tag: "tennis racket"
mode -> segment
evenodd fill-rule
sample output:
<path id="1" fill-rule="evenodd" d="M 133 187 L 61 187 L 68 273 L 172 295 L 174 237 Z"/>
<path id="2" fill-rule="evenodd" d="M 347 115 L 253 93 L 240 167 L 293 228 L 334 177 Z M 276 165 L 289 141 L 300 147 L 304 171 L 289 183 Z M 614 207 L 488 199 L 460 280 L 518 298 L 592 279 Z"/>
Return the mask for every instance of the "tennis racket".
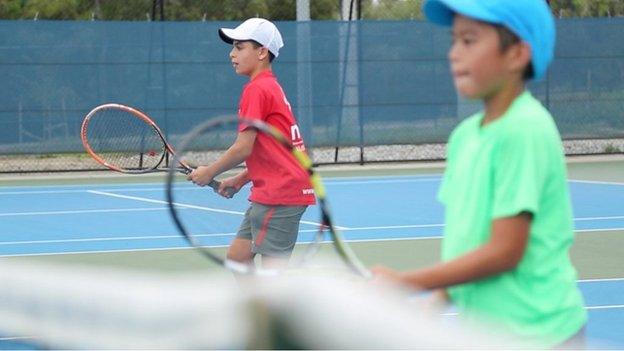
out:
<path id="1" fill-rule="evenodd" d="M 287 149 L 309 175 L 311 183 L 316 194 L 321 220 L 316 223 L 307 223 L 318 225 L 314 238 L 304 254 L 300 264 L 315 254 L 323 241 L 326 233 L 328 233 L 336 253 L 349 270 L 362 277 L 368 278 L 372 276 L 350 248 L 334 224 L 326 196 L 326 192 L 320 176 L 313 168 L 313 163 L 306 153 L 293 146 L 288 138 L 273 126 L 257 120 L 232 118 L 210 120 L 200 125 L 186 135 L 179 145 L 179 154 L 183 154 L 192 145 L 203 139 L 213 139 L 210 135 L 214 133 L 221 134 L 220 130 L 227 126 L 231 128 L 239 123 L 243 123 L 272 138 L 280 145 Z M 201 238 L 211 234 L 203 233 L 202 227 L 212 226 L 212 231 L 223 233 L 231 232 L 235 225 L 230 230 L 219 227 L 213 227 L 219 222 L 223 222 L 224 218 L 208 220 L 210 223 L 203 225 L 197 222 L 209 214 L 190 214 L 188 210 L 212 208 L 193 201 L 193 197 L 184 194 L 185 203 L 176 203 L 176 194 L 187 188 L 175 183 L 175 171 L 170 170 L 168 174 L 166 192 L 170 213 L 178 230 L 188 243 L 213 262 L 238 273 L 253 274 L 262 274 L 267 273 L 255 267 L 229 260 L 201 242 Z M 174 162 L 178 161 L 175 154 Z M 239 216 L 236 222 L 241 222 Z M 271 275 L 275 272 L 267 272 Z"/>
<path id="2" fill-rule="evenodd" d="M 328 233 L 336 253 L 353 272 L 365 278 L 371 278 L 372 274 L 358 258 L 345 241 L 341 233 L 335 226 L 329 207 L 326 195 L 326 190 L 320 175 L 313 169 L 313 163 L 306 152 L 302 151 L 294 146 L 287 137 L 282 134 L 278 129 L 268 124 L 258 120 L 248 119 L 243 119 L 243 123 L 255 128 L 259 131 L 274 138 L 277 142 L 288 150 L 298 162 L 301 167 L 308 172 L 310 181 L 315 193 L 320 211 L 320 222 L 317 233 L 313 242 L 308 251 L 307 256 L 316 252 L 326 233 Z"/>
<path id="3" fill-rule="evenodd" d="M 155 122 L 144 113 L 134 108 L 120 104 L 111 103 L 98 106 L 92 110 L 85 116 L 81 128 L 81 140 L 86 151 L 97 162 L 114 171 L 130 174 L 140 174 L 165 171 L 169 169 L 160 167 L 170 158 L 175 155 L 174 151 Z M 180 173 L 189 174 L 193 169 L 190 165 L 178 159 L 174 164 L 173 170 Z M 220 185 L 218 181 L 212 181 L 209 186 L 216 190 Z"/>

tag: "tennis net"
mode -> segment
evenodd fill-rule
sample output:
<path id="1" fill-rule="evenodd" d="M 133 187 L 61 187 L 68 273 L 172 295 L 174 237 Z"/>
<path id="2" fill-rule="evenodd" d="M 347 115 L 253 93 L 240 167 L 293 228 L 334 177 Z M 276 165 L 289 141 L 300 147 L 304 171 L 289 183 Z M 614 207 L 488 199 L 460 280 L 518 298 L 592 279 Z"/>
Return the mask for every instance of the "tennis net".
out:
<path id="1" fill-rule="evenodd" d="M 334 277 L 307 275 L 267 278 L 237 284 L 229 274 L 202 273 L 150 274 L 135 272 L 106 270 L 93 267 L 67 267 L 5 261 L 0 266 L 0 328 L 5 340 L 20 340 L 40 348 L 121 349 L 281 349 L 392 349 L 485 347 L 495 345 L 489 337 L 459 328 L 456 324 L 422 317 L 416 302 L 407 303 L 407 292 L 384 286 Z"/>

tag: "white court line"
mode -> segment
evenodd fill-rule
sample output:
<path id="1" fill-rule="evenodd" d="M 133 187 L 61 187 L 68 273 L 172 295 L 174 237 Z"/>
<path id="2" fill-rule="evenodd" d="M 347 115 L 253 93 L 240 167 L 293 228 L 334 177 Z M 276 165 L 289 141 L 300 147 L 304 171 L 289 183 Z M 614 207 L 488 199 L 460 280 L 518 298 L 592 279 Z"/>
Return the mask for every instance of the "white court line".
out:
<path id="1" fill-rule="evenodd" d="M 60 239 L 42 240 L 20 241 L 14 241 L 0 242 L 0 245 L 9 245 L 32 244 L 66 243 L 81 242 L 93 242 L 114 241 L 143 240 L 166 239 L 172 239 L 176 238 L 183 239 L 183 237 L 179 235 L 164 235 L 162 236 L 137 236 L 115 237 L 101 237 L 93 238 L 71 239 Z M 236 233 L 216 233 L 212 234 L 197 234 L 192 236 L 199 237 L 209 237 L 232 236 L 236 235 Z"/>
<path id="2" fill-rule="evenodd" d="M 96 194 L 101 195 L 114 197 L 134 200 L 152 203 L 164 204 L 168 204 L 168 202 L 162 200 L 158 200 L 139 197 L 125 195 L 121 195 L 112 193 L 93 190 L 88 190 L 87 192 Z M 174 205 L 179 207 L 184 208 L 196 209 L 205 211 L 221 213 L 239 215 L 243 216 L 245 212 L 226 210 L 213 208 L 179 203 L 174 203 Z M 316 222 L 301 220 L 300 223 L 318 226 L 320 226 L 320 223 Z M 345 230 L 348 228 L 344 227 L 336 226 L 336 228 L 341 230 Z"/>
<path id="3" fill-rule="evenodd" d="M 386 226 L 381 226 L 359 227 L 348 227 L 341 230 L 348 231 L 374 230 L 396 229 L 417 228 L 443 227 L 444 227 L 444 224 L 424 224 L 422 225 L 408 225 Z"/>
<path id="4" fill-rule="evenodd" d="M 137 184 L 138 187 L 130 187 L 122 188 L 124 187 L 112 188 L 102 188 L 102 185 L 90 186 L 91 187 L 96 187 L 101 189 L 88 190 L 90 189 L 72 189 L 50 190 L 14 191 L 0 191 L 0 195 L 8 195 L 51 194 L 78 193 L 82 193 L 92 191 L 102 191 L 109 192 L 113 191 L 134 192 L 157 191 L 164 191 L 164 186 L 154 187 L 141 187 L 140 188 L 141 184 Z M 182 191 L 206 191 L 206 188 L 202 188 L 197 186 L 189 185 L 177 186 L 175 190 Z"/>
<path id="5" fill-rule="evenodd" d="M 328 182 L 340 182 L 341 180 L 345 180 L 349 181 L 354 180 L 367 180 L 365 179 L 374 180 L 381 180 L 404 179 L 440 179 L 444 174 L 439 174 L 431 173 L 433 174 L 409 175 L 380 175 L 358 176 L 348 176 L 344 177 L 336 176 L 327 177 L 322 175 L 322 179 L 325 183 Z"/>
<path id="6" fill-rule="evenodd" d="M 99 213 L 118 212 L 133 211 L 137 212 L 144 211 L 160 211 L 168 209 L 163 207 L 156 208 L 137 208 L 121 209 L 99 210 L 52 211 L 42 212 L 28 212 L 0 213 L 0 217 L 20 216 L 41 215 L 73 214 L 90 213 Z M 337 230 L 346 231 L 384 230 L 430 228 L 443 228 L 445 224 L 408 224 L 406 225 L 382 226 L 358 227 L 352 227 L 336 226 Z M 155 203 L 166 203 L 165 201 L 142 198 L 133 196 L 113 194 L 90 190 L 89 192 L 95 193 L 102 195 L 124 198 Z M 243 212 L 224 210 L 185 204 L 180 204 L 176 203 L 176 206 L 216 212 L 223 212 L 238 215 L 244 215 Z M 616 231 L 624 230 L 624 228 L 599 228 L 597 229 L 578 229 L 574 232 L 593 232 Z M 613 217 L 605 217 L 579 218 L 573 219 L 577 221 L 603 220 L 616 219 L 624 219 L 624 216 L 615 216 Z M 380 240 L 410 240 L 441 238 L 441 235 L 433 236 L 409 238 L 389 238 Z M 301 221 L 301 223 L 319 226 L 318 222 L 305 221 Z"/>
<path id="7" fill-rule="evenodd" d="M 114 253 L 134 252 L 155 251 L 183 250 L 193 250 L 193 247 L 168 247 L 164 248 L 151 248 L 129 249 L 102 250 L 82 251 L 53 252 L 34 253 L 22 254 L 12 254 L 0 255 L 0 258 L 5 257 L 21 257 L 44 256 L 74 255 L 87 254 Z M 214 246 L 209 246 L 209 248 L 225 248 L 230 245 L 216 245 Z"/>
<path id="8" fill-rule="evenodd" d="M 586 306 L 585 309 L 590 310 L 609 309 L 617 309 L 624 308 L 624 305 L 602 305 L 598 306 Z"/>
<path id="9" fill-rule="evenodd" d="M 346 242 L 354 243 L 361 242 L 379 242 L 390 241 L 431 240 L 441 240 L 443 236 L 441 235 L 433 235 L 431 236 L 405 237 L 399 238 L 388 238 L 366 239 L 345 239 Z M 349 231 L 366 230 L 371 228 L 380 230 L 387 229 L 395 229 L 392 227 L 360 227 L 362 228 L 354 227 L 349 227 L 344 229 L 341 229 L 341 231 Z M 599 232 L 620 231 L 624 231 L 624 228 L 612 228 L 610 229 L 601 229 L 579 230 L 575 230 L 575 232 Z M 416 225 L 414 226 L 396 226 L 400 229 L 424 227 Z M 427 226 L 439 226 L 437 225 L 424 225 Z"/>
<path id="10" fill-rule="evenodd" d="M 349 231 L 375 230 L 389 230 L 398 229 L 421 228 L 444 227 L 444 224 L 424 224 L 422 225 L 408 225 L 386 226 L 381 226 L 359 227 L 347 227 L 340 230 Z M 617 231 L 624 230 L 624 228 L 606 228 L 602 229 L 575 229 L 574 232 L 584 232 L 607 231 Z M 624 217 L 613 217 L 616 218 L 624 218 Z M 586 220 L 584 219 L 574 219 L 577 220 Z M 612 219 L 614 218 L 607 218 Z M 608 219 L 604 218 L 602 219 Z"/>
<path id="11" fill-rule="evenodd" d="M 370 179 L 374 180 L 383 179 L 411 179 L 434 178 L 440 178 L 444 175 L 441 173 L 431 173 L 429 174 L 415 174 L 393 175 L 366 175 L 344 176 L 322 176 L 323 182 L 347 180 L 363 180 Z M 28 189 L 35 187 L 36 188 L 73 188 L 96 187 L 102 186 L 102 183 L 106 184 L 106 182 L 100 182 L 100 184 L 75 184 L 29 185 L 0 185 L 0 189 L 4 188 L 21 189 L 21 188 Z M 107 183 L 121 186 L 126 185 L 161 185 L 161 190 L 164 183 L 153 179 L 148 179 L 148 181 L 142 182 L 123 182 Z M 19 176 L 12 179 L 4 179 L 7 180 L 20 180 L 24 177 Z M 82 178 L 94 178 L 90 176 L 86 176 Z M 100 180 L 106 180 L 106 178 L 99 177 Z M 71 179 L 76 179 L 76 176 L 72 176 Z M 184 184 L 184 182 L 180 182 L 180 184 Z M 134 178 L 136 175 L 132 175 Z M 192 187 L 196 187 L 193 184 Z"/>
<path id="12" fill-rule="evenodd" d="M 151 203 L 163 204 L 167 205 L 169 203 L 167 201 L 151 199 L 142 197 L 137 197 L 133 196 L 116 194 L 108 192 L 93 190 L 86 191 L 89 193 L 106 196 L 133 200 Z M 227 210 L 186 204 L 176 203 L 172 203 L 176 206 L 184 208 L 198 209 L 200 210 L 212 212 L 229 214 L 240 215 L 244 215 L 244 212 Z"/>
<path id="13" fill-rule="evenodd" d="M 35 244 L 63 243 L 82 242 L 91 242 L 127 240 L 139 240 L 178 239 L 176 238 L 183 239 L 183 237 L 179 235 L 150 235 L 146 236 L 136 236 L 114 237 L 100 237 L 90 238 L 68 239 L 31 240 L 27 241 L 10 241 L 0 242 L 0 246 L 5 245 Z M 219 233 L 197 234 L 193 234 L 194 237 L 224 237 L 235 236 L 237 232 L 231 232 L 227 233 Z M 316 229 L 311 229 L 307 230 L 300 230 L 299 233 L 316 232 Z M 217 246 L 206 246 L 209 247 L 219 247 Z"/>
<path id="14" fill-rule="evenodd" d="M 439 181 L 441 178 L 425 178 L 421 179 L 415 179 L 393 180 L 370 180 L 354 181 L 356 180 L 350 181 L 324 181 L 323 183 L 326 185 L 353 185 L 358 184 L 356 185 L 365 184 L 383 184 L 392 183 L 396 184 L 401 183 L 407 183 L 426 182 Z"/>
<path id="15" fill-rule="evenodd" d="M 164 201 L 116 194 L 95 190 L 63 190 L 59 191 L 13 192 L 0 192 L 0 194 L 30 194 L 39 193 L 86 192 L 153 203 L 168 204 Z M 37 212 L 9 213 L 0 214 L 0 216 L 18 216 L 31 215 L 64 214 L 99 212 L 148 211 L 163 210 L 163 208 L 147 209 L 88 210 L 76 211 L 59 211 Z M 443 227 L 443 224 L 430 224 L 426 225 L 411 225 L 389 226 L 359 227 L 349 227 L 335 226 L 340 230 L 346 231 L 396 229 L 438 227 Z M 387 180 L 351 181 L 340 181 L 347 178 L 335 178 L 334 184 L 346 184 L 350 183 L 355 184 L 378 183 L 383 182 L 387 183 L 398 182 L 409 182 L 438 180 L 439 178 L 430 178 L 425 177 L 414 179 L 403 179 L 397 180 L 398 177 L 389 176 Z M 239 215 L 243 215 L 243 212 L 225 210 L 177 203 L 176 205 L 185 208 L 191 208 L 209 211 Z M 575 218 L 575 221 L 622 219 L 624 216 L 613 216 L 609 217 L 597 217 Z M 131 188 L 126 189 L 122 188 L 111 189 L 111 191 L 135 191 L 162 190 L 162 186 L 157 188 L 145 188 L 141 189 Z M 575 230 L 579 232 L 615 231 L 624 230 L 624 228 L 609 228 L 607 229 L 591 229 Z M 391 241 L 400 240 L 411 240 L 434 239 L 440 238 L 442 236 L 428 236 L 430 237 L 400 238 L 389 239 Z M 354 242 L 367 241 L 383 241 L 388 239 L 367 239 L 363 240 L 349 240 Z M 350 177 L 350 179 L 377 179 L 385 177 Z M 301 221 L 301 223 L 318 226 L 320 223 L 308 221 Z M 611 183 L 586 181 L 574 181 L 577 182 L 607 184 L 613 184 Z M 202 190 L 201 188 L 191 187 L 187 190 Z"/>
<path id="16" fill-rule="evenodd" d="M 43 190 L 21 191 L 4 191 L 0 192 L 0 195 L 29 195 L 34 194 L 32 195 L 45 194 L 52 194 L 75 193 L 83 193 L 88 190 L 80 189 L 82 190 L 74 190 L 66 189 L 64 190 Z M 138 190 L 135 187 L 134 190 Z"/>
<path id="17" fill-rule="evenodd" d="M 35 339 L 35 337 L 33 336 L 14 336 L 12 337 L 0 337 L 0 341 L 9 341 L 20 340 L 24 340 Z"/>
<path id="18" fill-rule="evenodd" d="M 624 278 L 602 278 L 600 279 L 586 279 L 578 280 L 577 282 L 581 283 L 600 282 L 620 281 L 624 281 Z"/>
<path id="19" fill-rule="evenodd" d="M 575 229 L 574 232 L 582 233 L 589 232 L 599 232 L 618 231 L 624 231 L 624 227 L 618 227 L 616 228 L 608 228 L 588 229 Z"/>
<path id="20" fill-rule="evenodd" d="M 75 255 L 83 254 L 106 253 L 134 252 L 155 251 L 182 250 L 193 250 L 196 248 L 188 246 L 190 247 L 176 247 L 154 248 L 125 249 L 101 250 L 74 251 L 60 252 L 26 253 L 28 254 L 10 254 L 4 255 L 0 254 L 0 258 L 3 257 L 16 257 L 39 256 Z M 229 247 L 229 244 L 225 245 L 202 245 L 202 247 L 211 248 L 225 248 Z M 308 245 L 312 242 L 306 241 L 308 242 L 298 242 L 295 244 L 296 246 L 303 245 Z M 331 243 L 331 241 L 322 241 L 321 244 L 327 244 Z M 314 232 L 317 230 L 303 230 L 302 232 Z"/>
<path id="21" fill-rule="evenodd" d="M 75 255 L 83 254 L 106 253 L 134 252 L 155 251 L 182 250 L 192 250 L 195 248 L 188 246 L 190 247 L 175 247 L 153 248 L 142 248 L 124 249 L 102 250 L 69 251 L 61 252 L 50 252 L 34 253 L 6 254 L 4 255 L 0 254 L 0 257 L 16 257 L 39 256 Z M 225 245 L 202 245 L 202 247 L 211 248 L 224 248 L 229 247 L 229 244 Z M 317 232 L 316 228 L 311 230 L 300 230 L 300 232 Z M 296 245 L 307 245 L 312 242 L 297 242 Z M 320 243 L 331 243 L 331 241 L 323 241 Z M 202 234 L 202 236 L 209 236 L 212 234 Z M 79 241 L 82 239 L 68 239 Z M 176 237 L 181 238 L 178 234 Z M 163 238 L 162 237 L 153 237 L 156 238 Z M 235 236 L 235 233 L 231 234 Z M 36 244 L 38 242 L 32 242 Z"/>
<path id="22" fill-rule="evenodd" d="M 365 176 L 361 178 L 341 178 L 333 180 L 324 180 L 324 185 L 348 185 L 396 183 L 411 183 L 435 181 L 441 180 L 438 178 L 432 178 L 400 179 L 377 179 L 377 177 L 367 180 Z M 51 194 L 72 193 L 76 193 L 88 191 L 98 191 L 96 190 L 72 189 L 63 189 L 59 190 L 34 190 L 30 191 L 26 190 L 22 191 L 0 191 L 0 195 L 18 195 L 41 194 Z M 115 191 L 132 192 L 155 191 L 161 191 L 164 189 L 162 185 L 158 187 L 139 188 L 135 187 L 125 188 L 105 188 L 99 190 L 104 192 Z M 189 185 L 183 185 L 175 187 L 179 190 L 194 191 L 206 191 L 205 188 Z M 341 180 L 343 179 L 354 179 L 352 180 Z M 142 186 L 139 182 L 138 186 Z M 365 179 L 363 180 L 356 180 L 358 179 Z M 101 187 L 101 185 L 96 186 Z"/>
<path id="23" fill-rule="evenodd" d="M 624 305 L 600 305 L 598 306 L 585 306 L 586 311 L 587 310 L 593 310 L 612 309 L 617 309 L 624 308 Z M 440 315 L 447 316 L 457 316 L 460 314 L 457 312 L 446 312 L 448 313 L 443 313 Z"/>
<path id="24" fill-rule="evenodd" d="M 396 183 L 418 182 L 437 181 L 441 179 L 442 174 L 436 175 L 429 174 L 429 175 L 380 176 L 364 176 L 342 177 L 324 177 L 323 179 L 325 184 L 360 184 L 389 183 L 398 182 Z M 0 187 L 0 189 L 5 188 L 19 189 L 21 188 L 30 189 L 39 187 L 48 188 L 70 188 L 75 187 L 81 189 L 45 190 L 19 191 L 0 191 L 0 195 L 14 195 L 37 194 L 51 194 L 81 192 L 85 192 L 84 187 L 101 187 L 101 184 L 82 184 L 80 185 L 59 185 L 37 186 L 12 186 Z M 162 190 L 163 186 L 137 189 L 136 187 L 128 188 L 117 188 L 103 189 L 103 191 L 149 191 Z M 575 183 L 599 184 L 610 185 L 624 185 L 624 183 L 620 182 L 597 181 L 568 179 L 568 182 Z M 138 186 L 162 183 L 146 182 L 148 183 L 135 183 Z M 189 188 L 195 188 L 195 190 L 201 190 L 201 188 L 189 185 Z"/>
<path id="25" fill-rule="evenodd" d="M 91 238 L 69 239 L 29 240 L 31 241 L 10 241 L 0 242 L 0 246 L 5 245 L 34 244 L 60 243 L 83 242 L 113 241 L 122 240 L 152 240 L 178 238 L 183 238 L 179 235 L 162 235 L 160 236 L 138 236 L 116 237 L 103 237 Z M 376 239 L 348 240 L 344 240 L 348 242 L 367 242 L 386 241 L 407 240 L 430 239 L 438 239 L 441 237 L 417 237 L 415 238 Z M 209 237 L 232 236 L 236 235 L 236 231 L 231 233 L 221 233 L 199 234 L 194 234 L 195 237 Z M 309 229 L 305 230 L 299 230 L 299 233 L 306 233 L 317 232 L 317 229 Z M 323 240 L 322 243 L 331 243 L 331 240 Z M 219 247 L 219 245 L 214 246 L 212 245 L 206 245 L 206 247 Z M 90 252 L 101 252 L 99 251 L 87 251 Z"/>
<path id="26" fill-rule="evenodd" d="M 132 211 L 136 212 L 143 211 L 152 211 L 165 210 L 168 208 L 159 207 L 157 208 L 137 208 L 115 209 L 83 210 L 61 211 L 22 212 L 4 213 L 0 213 L 0 217 L 19 216 L 42 215 L 81 214 L 84 213 L 102 213 L 127 212 Z M 352 227 L 336 226 L 337 229 L 347 231 L 377 230 L 392 229 L 420 228 L 439 227 L 444 227 L 444 224 L 424 224 L 422 225 L 406 225 L 386 226 Z M 117 194 L 93 190 L 88 190 L 87 192 L 96 194 L 129 199 L 147 202 L 163 204 L 168 204 L 164 201 Z M 233 211 L 176 203 L 177 206 L 187 208 L 199 209 L 208 211 L 230 213 L 228 214 L 244 215 L 244 212 Z M 606 217 L 589 217 L 575 218 L 574 221 L 610 220 L 617 219 L 624 219 L 624 216 L 610 216 Z M 624 228 L 614 228 L 602 229 L 591 229 L 575 230 L 579 232 L 623 230 Z M 317 222 L 301 221 L 301 223 L 315 225 L 319 225 Z"/>
<path id="27" fill-rule="evenodd" d="M 601 181 L 581 180 L 575 180 L 569 179 L 568 182 L 575 183 L 597 184 L 608 185 L 617 185 L 619 186 L 624 185 L 624 183 L 620 182 Z"/>
<path id="28" fill-rule="evenodd" d="M 350 243 L 365 242 L 375 242 L 398 241 L 403 241 L 416 240 L 414 241 L 423 240 L 441 240 L 443 236 L 439 235 L 434 235 L 436 236 L 424 236 L 414 237 L 394 238 L 372 239 L 345 239 L 345 241 Z"/>
<path id="29" fill-rule="evenodd" d="M 624 216 L 608 216 L 604 217 L 590 217 L 576 218 L 573 220 L 578 221 L 583 221 L 602 220 L 623 219 L 624 219 Z"/>
<path id="30" fill-rule="evenodd" d="M 169 208 L 159 207 L 157 208 L 136 208 L 114 209 L 85 210 L 58 211 L 25 212 L 5 213 L 0 213 L 0 217 L 15 216 L 23 216 L 46 215 L 53 215 L 72 214 L 95 213 L 102 213 L 125 212 L 153 211 L 159 211 L 168 209 Z"/>

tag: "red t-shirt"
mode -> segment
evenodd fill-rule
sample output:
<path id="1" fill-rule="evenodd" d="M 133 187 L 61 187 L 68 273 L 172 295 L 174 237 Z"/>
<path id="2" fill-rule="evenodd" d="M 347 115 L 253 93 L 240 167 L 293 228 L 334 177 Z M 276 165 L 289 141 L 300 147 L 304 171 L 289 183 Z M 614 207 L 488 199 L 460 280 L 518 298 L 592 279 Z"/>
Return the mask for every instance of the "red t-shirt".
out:
<path id="1" fill-rule="evenodd" d="M 268 205 L 310 205 L 315 204 L 315 196 L 307 172 L 303 170 L 292 154 L 271 137 L 258 132 L 251 154 L 246 160 L 248 175 L 253 184 L 249 200 L 255 202 Z M 258 119 L 274 126 L 285 135 L 289 136 L 294 146 L 305 151 L 303 140 L 289 103 L 282 89 L 273 73 L 269 70 L 261 73 L 244 87 L 239 106 L 239 116 L 250 119 Z M 241 123 L 238 131 L 243 131 L 247 126 Z"/>

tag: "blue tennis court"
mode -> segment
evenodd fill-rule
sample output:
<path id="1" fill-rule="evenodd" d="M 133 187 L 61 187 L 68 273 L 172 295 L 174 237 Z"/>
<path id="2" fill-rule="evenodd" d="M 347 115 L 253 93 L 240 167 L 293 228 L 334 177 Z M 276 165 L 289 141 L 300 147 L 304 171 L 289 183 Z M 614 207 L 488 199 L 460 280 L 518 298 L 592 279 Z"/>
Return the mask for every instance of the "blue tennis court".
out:
<path id="1" fill-rule="evenodd" d="M 0 191 L 2 209 L 1 215 L 6 231 L 0 243 L 1 256 L 179 248 L 187 246 L 177 233 L 170 220 L 162 184 L 102 184 L 98 185 L 63 186 L 3 187 Z M 403 177 L 388 177 L 334 178 L 326 181 L 337 223 L 342 229 L 347 239 L 355 241 L 416 239 L 440 237 L 443 229 L 443 208 L 435 199 L 440 180 L 440 176 L 407 176 Z M 571 181 L 571 186 L 575 215 L 574 219 L 577 232 L 582 235 L 600 231 L 624 231 L 624 185 L 616 183 L 584 181 Z M 209 190 L 188 185 L 188 198 L 176 199 L 181 204 L 192 204 L 189 199 L 200 197 L 204 202 L 202 208 L 190 209 L 214 218 L 221 228 L 230 228 L 229 232 L 202 233 L 205 245 L 214 246 L 227 245 L 237 228 L 247 204 L 248 189 L 244 189 L 232 200 L 223 200 Z M 312 207 L 307 210 L 302 223 L 302 232 L 316 228 L 318 212 Z M 369 202 L 361 201 L 364 194 Z"/>
<path id="2" fill-rule="evenodd" d="M 181 249 L 189 247 L 178 234 L 169 217 L 162 183 L 127 183 L 60 186 L 6 186 L 0 188 L 0 215 L 4 229 L 0 244 L 0 257 L 128 251 Z M 336 221 L 349 241 L 378 243 L 402 241 L 435 240 L 441 236 L 443 228 L 443 208 L 435 199 L 440 180 L 440 175 L 419 176 L 339 177 L 326 179 L 327 190 Z M 569 182 L 572 193 L 577 240 L 588 237 L 609 246 L 609 241 L 599 241 L 606 234 L 624 238 L 624 184 L 613 182 L 573 181 Z M 590 339 L 601 341 L 591 345 L 597 347 L 624 347 L 624 334 L 620 332 L 624 321 L 624 271 L 618 276 L 603 276 L 579 280 L 591 318 L 587 333 Z M 225 200 L 213 194 L 211 190 L 182 184 L 178 194 L 189 193 L 175 200 L 180 204 L 194 207 L 185 209 L 213 219 L 218 231 L 201 233 L 202 243 L 211 246 L 225 246 L 233 237 L 247 205 L 248 189 L 244 189 L 234 199 Z M 309 208 L 303 218 L 300 238 L 305 242 L 316 229 L 317 213 L 314 208 Z M 198 198 L 205 200 L 201 206 L 193 206 L 193 201 Z"/>

